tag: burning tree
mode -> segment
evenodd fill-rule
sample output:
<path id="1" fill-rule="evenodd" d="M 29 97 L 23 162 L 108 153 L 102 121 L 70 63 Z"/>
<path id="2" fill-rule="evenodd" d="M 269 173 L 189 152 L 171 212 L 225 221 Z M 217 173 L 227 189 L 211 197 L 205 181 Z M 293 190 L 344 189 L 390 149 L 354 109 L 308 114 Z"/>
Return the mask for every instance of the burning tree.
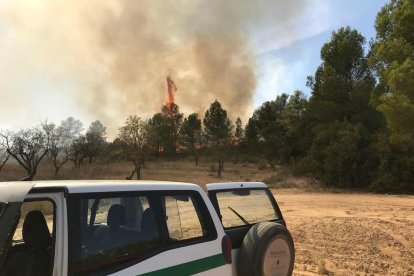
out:
<path id="1" fill-rule="evenodd" d="M 152 129 L 152 133 L 154 145 L 158 150 L 158 152 L 173 153 L 177 152 L 178 146 L 178 137 L 179 131 L 181 127 L 183 119 L 183 114 L 179 112 L 179 107 L 174 102 L 174 95 L 177 91 L 177 87 L 169 75 L 167 78 L 167 97 L 165 105 L 162 105 L 161 112 L 154 115 L 150 121 L 150 125 Z"/>

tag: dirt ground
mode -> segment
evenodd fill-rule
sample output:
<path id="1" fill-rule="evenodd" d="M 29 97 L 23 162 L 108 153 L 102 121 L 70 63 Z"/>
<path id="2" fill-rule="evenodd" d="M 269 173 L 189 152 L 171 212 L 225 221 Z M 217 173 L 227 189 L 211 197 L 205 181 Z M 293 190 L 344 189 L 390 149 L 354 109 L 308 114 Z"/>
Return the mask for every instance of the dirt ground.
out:
<path id="1" fill-rule="evenodd" d="M 414 275 L 414 196 L 395 196 L 364 194 L 305 193 L 299 190 L 273 190 L 295 242 L 296 252 L 296 261 L 294 275 L 313 275 L 317 274 L 332 275 Z"/>

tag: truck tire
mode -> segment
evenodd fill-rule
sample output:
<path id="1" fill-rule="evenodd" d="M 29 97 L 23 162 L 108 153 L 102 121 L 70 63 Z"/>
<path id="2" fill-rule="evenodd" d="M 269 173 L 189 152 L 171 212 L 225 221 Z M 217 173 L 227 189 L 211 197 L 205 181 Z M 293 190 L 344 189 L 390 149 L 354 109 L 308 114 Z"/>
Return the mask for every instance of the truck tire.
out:
<path id="1" fill-rule="evenodd" d="M 242 276 L 255 275 L 259 276 L 264 275 L 276 275 L 280 276 L 291 275 L 293 270 L 295 254 L 292 236 L 285 226 L 277 223 L 269 222 L 263 222 L 255 225 L 248 231 L 241 245 L 237 259 L 237 269 L 238 275 Z"/>

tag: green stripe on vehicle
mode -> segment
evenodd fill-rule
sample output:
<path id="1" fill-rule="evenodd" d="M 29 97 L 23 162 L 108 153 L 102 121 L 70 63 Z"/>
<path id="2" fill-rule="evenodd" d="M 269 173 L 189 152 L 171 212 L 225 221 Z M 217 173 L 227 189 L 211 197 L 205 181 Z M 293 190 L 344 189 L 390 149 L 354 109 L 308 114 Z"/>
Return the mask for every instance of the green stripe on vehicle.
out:
<path id="1" fill-rule="evenodd" d="M 141 275 L 149 276 L 168 275 L 176 275 L 178 276 L 191 275 L 212 269 L 221 266 L 225 265 L 225 261 L 222 254 L 218 254 L 212 256 L 181 264 L 154 271 L 146 273 Z"/>

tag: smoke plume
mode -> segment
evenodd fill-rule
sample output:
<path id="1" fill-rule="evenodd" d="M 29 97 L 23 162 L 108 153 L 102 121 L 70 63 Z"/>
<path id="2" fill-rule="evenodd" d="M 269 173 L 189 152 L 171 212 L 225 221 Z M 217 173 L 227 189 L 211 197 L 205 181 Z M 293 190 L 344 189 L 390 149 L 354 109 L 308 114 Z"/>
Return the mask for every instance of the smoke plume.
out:
<path id="1" fill-rule="evenodd" d="M 62 117 L 80 114 L 85 118 L 99 119 L 107 126 L 111 136 L 128 115 L 137 114 L 145 118 L 159 111 L 166 98 L 166 76 L 171 75 L 177 85 L 176 102 L 184 113 L 196 112 L 203 113 L 213 100 L 218 99 L 233 117 L 244 117 L 252 111 L 252 97 L 256 87 L 255 56 L 251 42 L 252 34 L 271 28 L 284 28 L 286 36 L 293 36 L 296 31 L 289 27 L 294 20 L 299 17 L 305 5 L 303 1 L 237 0 L 184 1 L 150 0 L 93 0 L 89 1 L 79 0 L 66 1 L 60 0 L 13 0 L 0 4 L 0 30 L 3 52 L 0 57 L 3 62 L 0 66 L 1 73 L 6 75 L 5 81 L 0 85 L 0 93 L 3 100 L 0 104 L 0 109 L 9 111 L 17 105 L 24 114 L 39 110 L 53 120 L 53 114 L 48 115 L 47 110 L 55 109 L 65 113 Z"/>

